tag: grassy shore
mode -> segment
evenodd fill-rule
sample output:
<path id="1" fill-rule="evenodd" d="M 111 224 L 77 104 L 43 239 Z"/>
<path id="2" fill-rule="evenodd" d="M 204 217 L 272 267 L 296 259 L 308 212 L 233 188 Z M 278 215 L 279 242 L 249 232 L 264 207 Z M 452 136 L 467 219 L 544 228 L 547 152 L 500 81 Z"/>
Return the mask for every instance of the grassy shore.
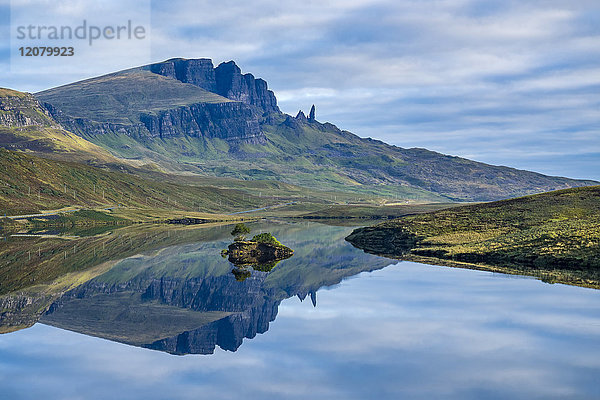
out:
<path id="1" fill-rule="evenodd" d="M 458 207 L 420 215 L 410 216 L 356 230 L 346 239 L 356 246 L 372 253 L 430 263 L 534 276 L 549 282 L 558 282 L 600 288 L 600 186 L 563 190 L 497 202 Z"/>

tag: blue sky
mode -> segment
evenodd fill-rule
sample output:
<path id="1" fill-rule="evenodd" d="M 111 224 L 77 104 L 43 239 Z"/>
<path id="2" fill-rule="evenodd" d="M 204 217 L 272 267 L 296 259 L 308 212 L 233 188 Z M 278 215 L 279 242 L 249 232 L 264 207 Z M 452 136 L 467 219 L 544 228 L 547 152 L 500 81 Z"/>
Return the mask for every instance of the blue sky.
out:
<path id="1" fill-rule="evenodd" d="M 102 73 L 173 57 L 212 58 L 216 63 L 234 59 L 243 70 L 265 78 L 277 96 L 282 111 L 295 114 L 300 108 L 307 111 L 314 102 L 318 118 L 365 137 L 377 138 L 402 147 L 423 147 L 449 154 L 556 175 L 600 180 L 600 5 L 597 0 L 546 1 L 482 1 L 462 0 L 446 1 L 342 0 L 306 2 L 262 0 L 252 2 L 177 0 L 167 2 L 122 0 L 101 2 L 122 8 L 118 18 L 151 19 L 149 40 L 123 53 L 99 44 L 92 62 L 45 72 L 22 64 L 2 75 L 1 85 L 27 91 L 35 91 Z M 91 1 L 54 2 L 39 0 L 14 1 L 13 8 L 43 15 L 68 14 L 70 18 L 113 21 L 116 13 L 102 13 L 103 8 L 91 10 Z M 0 48 L 0 69 L 9 71 L 9 33 L 8 2 L 0 3 L 0 23 L 5 37 Z M 139 51 L 142 46 L 149 46 L 150 52 Z"/>

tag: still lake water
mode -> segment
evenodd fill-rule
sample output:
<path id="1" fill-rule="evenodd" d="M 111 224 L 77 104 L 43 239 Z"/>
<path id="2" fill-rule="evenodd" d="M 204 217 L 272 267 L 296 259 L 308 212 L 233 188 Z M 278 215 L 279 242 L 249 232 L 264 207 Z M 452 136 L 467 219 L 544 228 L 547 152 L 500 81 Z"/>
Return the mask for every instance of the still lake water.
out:
<path id="1" fill-rule="evenodd" d="M 304 224 L 254 225 L 253 231 L 268 230 L 296 252 L 292 258 L 282 261 L 270 272 L 256 271 L 242 283 L 235 280 L 229 263 L 218 254 L 228 244 L 227 228 L 213 228 L 212 240 L 176 245 L 122 260 L 109 271 L 60 297 L 33 327 L 0 336 L 0 399 L 400 399 L 549 399 L 553 398 L 600 399 L 600 291 L 557 284 L 553 286 L 534 279 L 390 260 L 363 253 L 342 240 L 352 228 Z"/>

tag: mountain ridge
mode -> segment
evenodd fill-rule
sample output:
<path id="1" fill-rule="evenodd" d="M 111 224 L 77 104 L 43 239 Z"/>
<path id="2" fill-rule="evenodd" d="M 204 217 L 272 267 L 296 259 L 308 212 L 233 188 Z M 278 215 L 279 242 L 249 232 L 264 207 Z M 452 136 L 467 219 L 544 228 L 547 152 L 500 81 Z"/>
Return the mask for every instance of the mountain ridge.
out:
<path id="1" fill-rule="evenodd" d="M 56 120 L 67 129 L 108 150 L 117 157 L 155 162 L 163 168 L 180 170 L 188 173 L 245 179 L 270 179 L 313 188 L 324 188 L 422 201 L 488 201 L 566 188 L 598 184 L 593 181 L 554 177 L 507 167 L 495 166 L 416 148 L 410 149 L 389 145 L 377 140 L 361 138 L 332 124 L 317 121 L 315 108 L 311 108 L 310 118 L 300 111 L 296 117 L 282 113 L 276 105 L 276 99 L 264 80 L 245 73 L 232 61 L 220 64 L 215 69 L 210 59 L 182 59 L 178 58 L 134 68 L 44 91 L 36 94 Z M 122 109 L 127 109 L 130 123 L 117 124 L 110 118 L 121 118 Z M 180 90 L 191 93 L 182 103 Z M 99 99 L 98 104 L 88 107 L 89 99 Z M 90 92 L 90 82 L 97 82 Z M 121 86 L 115 77 L 122 78 Z"/>

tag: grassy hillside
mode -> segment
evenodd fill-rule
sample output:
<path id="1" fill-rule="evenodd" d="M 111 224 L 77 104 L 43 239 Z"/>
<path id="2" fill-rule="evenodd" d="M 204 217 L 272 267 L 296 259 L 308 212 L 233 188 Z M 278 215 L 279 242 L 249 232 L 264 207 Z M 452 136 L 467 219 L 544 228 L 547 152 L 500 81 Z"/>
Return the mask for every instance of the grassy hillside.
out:
<path id="1" fill-rule="evenodd" d="M 154 171 L 144 171 L 131 169 L 134 173 L 105 170 L 88 165 L 46 159 L 0 148 L 0 226 L 5 225 L 10 221 L 1 217 L 18 215 L 37 214 L 48 210 L 79 209 L 94 209 L 133 221 L 155 221 L 186 216 L 205 219 L 225 218 L 224 214 L 294 203 L 283 208 L 269 208 L 268 215 L 281 214 L 281 210 L 299 208 L 295 215 L 318 210 L 333 204 L 356 204 L 364 206 L 383 203 L 381 198 L 370 196 L 357 197 L 351 193 L 312 190 L 297 186 L 273 181 L 245 181 L 194 176 L 177 176 Z M 102 223 L 104 218 L 89 218 L 81 213 L 34 218 L 44 223 L 74 225 L 75 219 L 82 223 L 94 219 Z M 263 215 L 264 212 L 225 217 L 229 219 L 253 215 Z"/>
<path id="2" fill-rule="evenodd" d="M 565 190 L 491 203 L 459 207 L 415 216 L 411 216 L 356 230 L 346 239 L 356 246 L 372 253 L 437 263 L 448 261 L 460 266 L 483 268 L 489 270 L 538 276 L 547 280 L 588 286 L 600 288 L 600 186 Z"/>
<path id="3" fill-rule="evenodd" d="M 204 186 L 189 186 L 143 179 L 131 174 L 103 170 L 87 165 L 50 160 L 0 148 L 0 215 L 12 215 L 25 214 L 70 207 L 102 208 L 120 205 L 131 208 L 215 212 L 221 212 L 243 210 L 278 201 L 277 199 L 267 199 L 249 195 L 239 190 Z"/>
<path id="4" fill-rule="evenodd" d="M 88 162 L 98 164 L 117 163 L 123 161 L 116 158 L 103 148 L 61 128 L 47 113 L 44 109 L 32 95 L 0 87 L 0 147 L 14 150 L 25 151 L 29 153 L 61 160 Z"/>

